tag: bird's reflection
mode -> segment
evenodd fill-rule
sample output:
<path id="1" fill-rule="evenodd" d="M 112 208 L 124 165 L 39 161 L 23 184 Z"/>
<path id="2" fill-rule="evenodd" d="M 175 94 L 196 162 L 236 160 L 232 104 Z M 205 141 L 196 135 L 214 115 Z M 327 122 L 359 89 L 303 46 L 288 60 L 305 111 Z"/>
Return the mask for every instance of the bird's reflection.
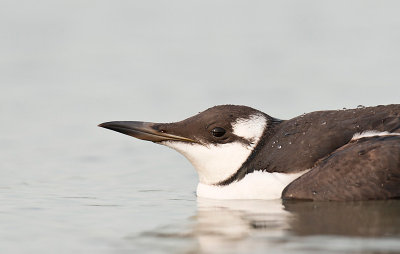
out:
<path id="1" fill-rule="evenodd" d="M 262 252 L 266 249 L 277 252 L 285 251 L 308 250 L 312 245 L 314 251 L 326 251 L 326 244 L 333 239 L 343 245 L 342 249 L 351 248 L 353 239 L 357 240 L 365 251 L 388 249 L 389 250 L 400 249 L 400 200 L 352 202 L 302 202 L 274 200 L 270 201 L 258 200 L 217 200 L 197 198 L 197 213 L 186 222 L 159 228 L 152 232 L 147 232 L 146 237 L 154 237 L 168 241 L 172 239 L 183 239 L 187 242 L 196 242 L 190 249 L 189 253 L 211 253 L 220 252 L 237 253 Z M 368 245 L 372 238 L 375 245 Z"/>
<path id="2" fill-rule="evenodd" d="M 200 232 L 211 232 L 233 238 L 240 236 L 247 235 L 253 231 L 263 231 L 275 235 L 290 234 L 303 236 L 306 235 L 335 235 L 369 237 L 374 237 L 392 235 L 400 235 L 400 200 L 345 202 L 319 202 L 287 201 L 275 200 L 271 201 L 255 200 L 220 200 L 198 199 L 197 228 Z"/>
<path id="3" fill-rule="evenodd" d="M 203 252 L 215 252 L 215 250 L 234 250 L 240 253 L 246 253 L 250 250 L 254 250 L 256 246 L 255 240 L 268 238 L 269 240 L 282 238 L 288 226 L 287 222 L 289 221 L 290 213 L 285 210 L 280 200 L 265 201 L 255 200 L 216 200 L 197 198 L 198 209 L 193 233 L 197 240 L 199 249 Z M 263 245 L 271 243 L 273 241 L 264 241 Z"/>
<path id="4" fill-rule="evenodd" d="M 210 233 L 230 239 L 237 239 L 248 235 L 255 231 L 259 230 L 273 234 L 281 234 L 277 232 L 282 231 L 288 227 L 287 223 L 290 215 L 290 213 L 284 210 L 284 208 L 280 200 L 263 201 L 257 200 L 218 200 L 199 198 L 197 200 L 198 207 L 197 216 L 196 231 L 201 234 Z"/>
<path id="5" fill-rule="evenodd" d="M 233 249 L 237 251 L 243 248 L 243 251 L 251 249 L 264 248 L 276 249 L 278 245 L 296 241 L 299 241 L 299 237 L 310 236 L 318 236 L 346 238 L 353 237 L 362 238 L 391 237 L 400 237 L 400 200 L 352 202 L 287 202 L 279 200 L 270 201 L 254 200 L 220 200 L 198 199 L 198 210 L 196 218 L 196 222 L 193 233 L 197 240 L 201 249 L 206 252 L 218 249 Z"/>
<path id="6" fill-rule="evenodd" d="M 400 236 L 400 200 L 383 200 L 381 201 L 343 202 L 283 202 L 284 209 L 293 215 L 289 223 L 290 225 L 289 230 L 296 235 L 337 235 L 346 236 L 369 237 L 396 236 Z"/>

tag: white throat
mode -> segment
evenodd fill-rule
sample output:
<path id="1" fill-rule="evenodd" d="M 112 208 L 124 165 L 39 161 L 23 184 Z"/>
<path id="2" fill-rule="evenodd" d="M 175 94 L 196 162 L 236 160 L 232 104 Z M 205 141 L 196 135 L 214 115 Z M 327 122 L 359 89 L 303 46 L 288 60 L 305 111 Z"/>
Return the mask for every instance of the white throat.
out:
<path id="1" fill-rule="evenodd" d="M 248 144 L 238 141 L 225 144 L 211 144 L 207 145 L 172 141 L 168 141 L 162 142 L 162 144 L 172 148 L 184 155 L 192 164 L 198 173 L 200 183 L 205 184 L 215 184 L 225 180 L 237 172 L 256 146 L 260 139 L 267 125 L 267 120 L 263 114 L 255 114 L 245 118 L 241 118 L 232 124 L 233 134 L 242 138 L 248 141 Z"/>

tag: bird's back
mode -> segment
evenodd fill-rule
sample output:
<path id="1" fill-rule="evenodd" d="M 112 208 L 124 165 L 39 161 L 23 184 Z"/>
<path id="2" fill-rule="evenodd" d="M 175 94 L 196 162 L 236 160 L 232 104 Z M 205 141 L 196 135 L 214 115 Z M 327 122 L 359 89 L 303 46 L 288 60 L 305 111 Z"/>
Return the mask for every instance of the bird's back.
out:
<path id="1" fill-rule="evenodd" d="M 318 111 L 303 115 L 289 120 L 283 121 L 275 126 L 271 132 L 263 134 L 268 136 L 263 139 L 264 144 L 259 144 L 254 153 L 253 157 L 245 167 L 256 169 L 263 169 L 269 172 L 296 172 L 311 168 L 319 159 L 323 158 L 349 142 L 356 133 L 361 133 L 367 131 L 389 132 L 400 133 L 400 105 L 392 105 L 360 108 L 348 110 Z"/>

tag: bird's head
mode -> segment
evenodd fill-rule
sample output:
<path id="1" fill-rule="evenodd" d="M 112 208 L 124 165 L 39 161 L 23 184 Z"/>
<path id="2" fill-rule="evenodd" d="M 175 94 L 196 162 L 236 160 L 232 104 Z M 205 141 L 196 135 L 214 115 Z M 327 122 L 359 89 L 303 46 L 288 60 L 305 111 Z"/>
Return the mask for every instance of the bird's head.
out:
<path id="1" fill-rule="evenodd" d="M 132 121 L 120 121 L 106 122 L 99 125 L 101 127 L 116 131 L 139 139 L 155 142 L 172 148 L 184 155 L 192 164 L 198 173 L 200 182 L 207 185 L 217 184 L 227 179 L 238 171 L 241 166 L 246 160 L 258 143 L 269 124 L 272 118 L 262 112 L 246 106 L 226 105 L 221 105 L 210 108 L 194 116 L 179 122 L 169 123 L 156 123 Z"/>

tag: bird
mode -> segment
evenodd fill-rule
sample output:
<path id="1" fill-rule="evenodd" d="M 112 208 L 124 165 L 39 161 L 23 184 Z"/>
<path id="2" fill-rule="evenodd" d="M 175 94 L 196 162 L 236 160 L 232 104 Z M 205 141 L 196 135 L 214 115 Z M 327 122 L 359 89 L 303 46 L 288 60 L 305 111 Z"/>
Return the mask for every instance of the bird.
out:
<path id="1" fill-rule="evenodd" d="M 352 109 L 324 110 L 306 113 L 288 120 L 278 119 L 251 107 L 239 105 L 217 105 L 184 120 L 170 123 L 158 123 L 134 121 L 118 121 L 104 122 L 98 126 L 175 149 L 189 160 L 197 172 L 199 180 L 196 192 L 198 197 L 217 199 L 271 199 L 325 201 L 348 201 L 393 199 L 400 198 L 400 104 L 393 104 L 369 107 L 361 106 Z"/>

